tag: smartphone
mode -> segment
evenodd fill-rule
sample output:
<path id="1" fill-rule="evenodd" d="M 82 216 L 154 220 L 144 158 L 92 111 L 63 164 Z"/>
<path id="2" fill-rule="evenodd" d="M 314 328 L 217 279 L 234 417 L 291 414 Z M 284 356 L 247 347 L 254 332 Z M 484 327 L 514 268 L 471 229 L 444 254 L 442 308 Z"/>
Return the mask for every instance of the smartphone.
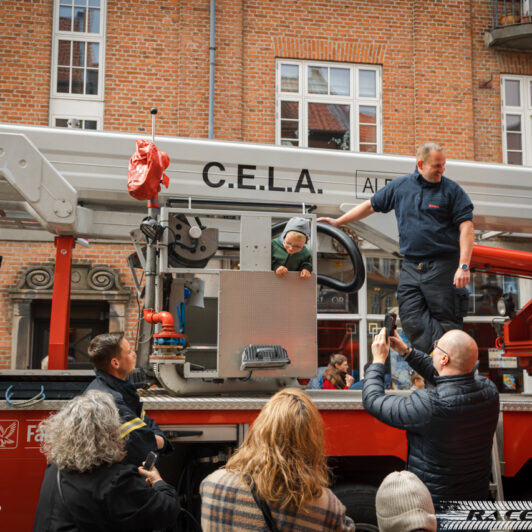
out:
<path id="1" fill-rule="evenodd" d="M 395 313 L 387 313 L 385 316 L 384 322 L 384 326 L 386 330 L 386 339 L 387 341 L 391 335 L 392 337 L 396 328 L 396 317 L 397 317 Z"/>
<path id="2" fill-rule="evenodd" d="M 151 451 L 147 454 L 147 455 L 143 465 L 142 468 L 149 471 L 150 470 L 154 467 L 157 460 L 158 456 L 155 452 Z"/>

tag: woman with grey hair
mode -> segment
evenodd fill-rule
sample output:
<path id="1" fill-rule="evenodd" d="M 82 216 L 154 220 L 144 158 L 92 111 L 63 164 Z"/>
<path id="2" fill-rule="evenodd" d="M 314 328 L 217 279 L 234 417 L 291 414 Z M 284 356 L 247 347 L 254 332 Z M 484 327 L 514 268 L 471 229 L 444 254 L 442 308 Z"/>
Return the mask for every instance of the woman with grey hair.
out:
<path id="1" fill-rule="evenodd" d="M 180 509 L 174 488 L 163 481 L 156 468 L 148 470 L 121 462 L 125 456 L 124 443 L 120 436 L 120 422 L 117 409 L 111 395 L 97 390 L 92 390 L 69 401 L 64 408 L 41 423 L 40 428 L 43 439 L 42 448 L 48 462 L 43 481 L 34 523 L 34 532 L 69 531 L 148 531 L 174 526 Z"/>

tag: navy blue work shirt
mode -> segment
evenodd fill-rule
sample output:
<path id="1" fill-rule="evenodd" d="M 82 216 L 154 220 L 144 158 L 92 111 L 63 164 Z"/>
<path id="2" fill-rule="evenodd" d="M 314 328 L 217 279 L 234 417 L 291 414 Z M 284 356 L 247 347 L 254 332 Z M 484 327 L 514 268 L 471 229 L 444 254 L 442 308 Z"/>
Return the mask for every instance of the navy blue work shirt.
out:
<path id="1" fill-rule="evenodd" d="M 472 220 L 473 212 L 473 204 L 463 189 L 455 182 L 444 176 L 438 184 L 425 180 L 416 167 L 415 172 L 392 181 L 374 194 L 370 201 L 374 211 L 384 213 L 394 210 L 397 219 L 400 241 L 400 251 L 407 260 L 417 261 L 441 255 L 459 255 L 459 225 L 465 221 Z"/>

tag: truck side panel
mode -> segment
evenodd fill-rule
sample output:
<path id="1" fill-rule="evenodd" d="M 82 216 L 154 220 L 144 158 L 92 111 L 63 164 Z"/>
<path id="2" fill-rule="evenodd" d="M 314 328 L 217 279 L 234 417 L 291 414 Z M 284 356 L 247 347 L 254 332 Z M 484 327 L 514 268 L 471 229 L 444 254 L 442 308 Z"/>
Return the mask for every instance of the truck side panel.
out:
<path id="1" fill-rule="evenodd" d="M 517 474 L 524 465 L 531 459 L 532 451 L 532 434 L 531 411 L 503 411 L 504 443 L 504 475 L 508 477 L 512 477 Z"/>

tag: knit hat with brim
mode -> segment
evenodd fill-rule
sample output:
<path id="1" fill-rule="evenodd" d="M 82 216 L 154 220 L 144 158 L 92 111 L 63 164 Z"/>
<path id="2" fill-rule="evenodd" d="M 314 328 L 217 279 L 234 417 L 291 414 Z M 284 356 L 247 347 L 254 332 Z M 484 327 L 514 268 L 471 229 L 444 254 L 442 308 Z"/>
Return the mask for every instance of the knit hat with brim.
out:
<path id="1" fill-rule="evenodd" d="M 406 470 L 389 474 L 383 481 L 376 494 L 376 507 L 378 524 L 380 532 L 407 532 L 420 529 L 432 532 L 436 532 L 437 524 L 434 507 L 431 496 L 427 488 L 417 476 Z"/>

